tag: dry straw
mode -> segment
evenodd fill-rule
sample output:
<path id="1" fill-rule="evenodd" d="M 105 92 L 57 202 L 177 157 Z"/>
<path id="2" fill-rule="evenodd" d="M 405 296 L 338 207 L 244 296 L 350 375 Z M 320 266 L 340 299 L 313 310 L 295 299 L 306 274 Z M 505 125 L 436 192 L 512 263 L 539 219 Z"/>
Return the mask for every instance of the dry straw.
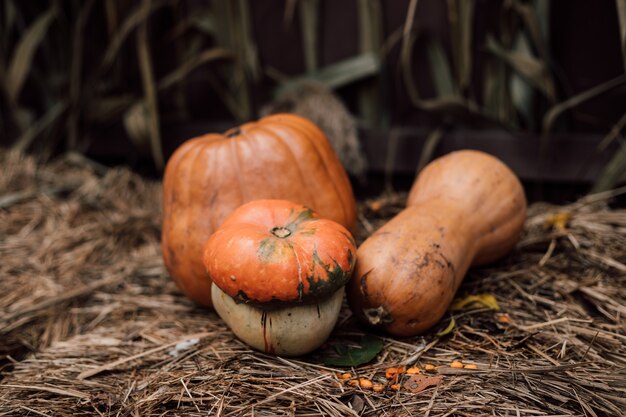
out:
<path id="1" fill-rule="evenodd" d="M 583 416 L 624 415 L 626 403 L 626 210 L 606 208 L 614 193 L 592 196 L 567 206 L 534 205 L 530 211 L 525 234 L 514 253 L 496 265 L 471 271 L 458 296 L 486 294 L 494 295 L 500 310 L 467 307 L 453 312 L 455 327 L 445 335 L 435 336 L 448 326 L 449 317 L 428 335 L 400 340 L 384 337 L 384 348 L 372 363 L 353 369 L 336 369 L 323 366 L 320 354 L 289 361 L 255 352 L 236 340 L 214 313 L 196 307 L 182 297 L 165 273 L 159 253 L 160 184 L 143 180 L 125 169 L 106 170 L 74 155 L 45 165 L 18 154 L 4 152 L 0 154 L 0 321 L 0 415 L 62 415 L 143 416 L 155 415 L 270 416 L 280 415 L 371 416 L 579 415 Z M 391 195 L 360 203 L 361 239 L 400 209 L 405 196 Z M 391 366 L 424 367 L 435 364 L 435 385 L 412 393 L 405 379 L 417 375 L 401 374 L 398 382 L 385 380 L 385 370 Z M 356 339 L 364 333 L 345 308 L 330 344 Z M 339 377 L 346 374 L 371 381 L 379 392 L 368 390 Z M 465 368 L 448 366 L 456 360 L 473 365 Z"/>

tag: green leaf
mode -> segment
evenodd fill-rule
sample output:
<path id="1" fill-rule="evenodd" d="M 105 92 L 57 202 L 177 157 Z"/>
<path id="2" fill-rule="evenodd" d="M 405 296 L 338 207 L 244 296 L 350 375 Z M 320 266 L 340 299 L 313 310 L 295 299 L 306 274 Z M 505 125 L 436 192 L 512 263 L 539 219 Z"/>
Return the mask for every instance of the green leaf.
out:
<path id="1" fill-rule="evenodd" d="M 369 335 L 363 336 L 358 344 L 350 343 L 335 344 L 334 347 L 338 356 L 327 356 L 322 359 L 323 363 L 328 366 L 338 366 L 353 367 L 367 363 L 374 359 L 383 348 L 384 344 L 381 338 Z"/>
<path id="2" fill-rule="evenodd" d="M 56 15 L 57 11 L 53 4 L 49 10 L 38 18 L 32 25 L 28 27 L 17 45 L 7 71 L 5 85 L 10 101 L 15 103 L 30 70 L 35 53 L 39 45 L 45 38 L 48 28 Z"/>

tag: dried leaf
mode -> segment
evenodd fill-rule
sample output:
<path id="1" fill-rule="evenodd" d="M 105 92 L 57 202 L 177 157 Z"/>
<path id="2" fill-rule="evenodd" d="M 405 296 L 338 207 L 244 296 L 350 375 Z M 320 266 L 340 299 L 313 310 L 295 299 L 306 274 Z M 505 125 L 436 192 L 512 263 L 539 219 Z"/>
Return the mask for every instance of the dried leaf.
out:
<path id="1" fill-rule="evenodd" d="M 430 387 L 437 386 L 443 381 L 443 376 L 439 375 L 433 376 L 422 374 L 414 374 L 404 382 L 403 387 L 408 391 L 414 393 L 418 393 Z"/>
<path id="2" fill-rule="evenodd" d="M 146 104 L 144 101 L 138 101 L 125 112 L 123 120 L 125 129 L 129 137 L 137 149 L 144 151 L 149 149 L 150 135 L 149 116 Z"/>
<path id="3" fill-rule="evenodd" d="M 544 226 L 546 228 L 552 228 L 558 231 L 566 231 L 567 225 L 570 220 L 572 216 L 572 212 L 562 211 L 564 212 L 559 212 L 551 216 L 545 221 Z"/>
<path id="4" fill-rule="evenodd" d="M 30 26 L 27 28 L 16 47 L 9 65 L 6 76 L 5 85 L 9 98 L 11 102 L 16 102 L 27 76 L 31 68 L 33 58 L 38 47 L 45 38 L 47 31 L 57 12 L 57 8 L 53 5 Z"/>
<path id="5" fill-rule="evenodd" d="M 552 107 L 545 115 L 543 119 L 543 126 L 542 130 L 545 139 L 550 132 L 554 123 L 558 117 L 565 111 L 581 104 L 589 100 L 620 86 L 626 82 L 626 74 L 624 74 L 605 82 L 578 94 Z M 542 148 L 547 146 L 546 139 L 543 140 Z"/>
<path id="6" fill-rule="evenodd" d="M 366 53 L 355 56 L 325 67 L 313 73 L 307 74 L 306 78 L 318 81 L 331 89 L 335 89 L 377 74 L 379 70 L 379 62 L 375 54 L 371 53 Z M 300 80 L 296 79 L 287 83 L 296 83 Z"/>
<path id="7" fill-rule="evenodd" d="M 500 308 L 495 297 L 491 294 L 478 294 L 476 295 L 469 295 L 462 298 L 454 301 L 450 308 L 450 311 L 457 311 L 465 309 L 465 308 L 478 306 L 498 311 Z"/>
<path id="8" fill-rule="evenodd" d="M 456 324 L 455 318 L 453 317 L 452 317 L 447 327 L 443 330 L 435 334 L 437 335 L 434 336 L 438 337 L 442 337 L 450 333 L 454 328 Z"/>
<path id="9" fill-rule="evenodd" d="M 470 115 L 482 118 L 487 118 L 479 112 L 475 103 L 457 95 L 439 97 L 435 99 L 430 99 L 426 100 L 422 99 L 417 88 L 412 71 L 412 53 L 414 44 L 416 37 L 412 28 L 417 4 L 417 0 L 412 0 L 409 5 L 409 9 L 405 21 L 402 37 L 402 41 L 400 55 L 400 66 L 402 73 L 403 80 L 406 86 L 407 91 L 413 105 L 422 110 L 442 112 L 452 115 Z"/>
<path id="10" fill-rule="evenodd" d="M 544 32 L 547 33 L 547 27 L 541 25 L 547 25 L 549 21 L 547 7 L 548 3 L 544 1 L 535 4 L 534 7 L 527 3 L 524 3 L 518 0 L 513 1 L 513 8 L 520 16 L 537 50 L 539 55 L 544 62 L 548 61 L 548 55 Z"/>
<path id="11" fill-rule="evenodd" d="M 357 366 L 369 362 L 375 358 L 382 349 L 384 345 L 383 341 L 380 338 L 369 335 L 367 335 L 362 337 L 358 344 L 352 343 L 341 343 L 334 344 L 334 347 L 338 356 L 327 356 L 321 359 L 325 365 L 334 366 Z"/>
<path id="12" fill-rule="evenodd" d="M 517 110 L 524 118 L 529 128 L 533 129 L 535 119 L 533 110 L 534 98 L 534 92 L 533 87 L 526 82 L 523 77 L 516 73 L 512 73 L 509 82 L 510 97 L 513 104 Z M 516 36 L 513 48 L 514 51 L 522 54 L 529 55 L 531 52 L 531 48 L 526 37 L 522 31 L 519 31 Z"/>
<path id="13" fill-rule="evenodd" d="M 555 94 L 555 89 L 552 80 L 548 75 L 548 71 L 544 63 L 529 53 L 507 50 L 500 45 L 492 36 L 487 36 L 487 49 L 505 62 L 510 66 L 519 74 L 551 100 L 554 100 Z"/>

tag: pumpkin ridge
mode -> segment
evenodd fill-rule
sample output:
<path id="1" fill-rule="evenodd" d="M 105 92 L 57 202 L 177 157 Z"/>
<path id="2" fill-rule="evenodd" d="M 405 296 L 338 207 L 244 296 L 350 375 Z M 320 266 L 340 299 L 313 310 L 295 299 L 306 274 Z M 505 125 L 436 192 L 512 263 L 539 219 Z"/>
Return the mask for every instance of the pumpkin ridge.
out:
<path id="1" fill-rule="evenodd" d="M 203 170 L 204 174 L 203 183 L 206 183 L 206 179 L 212 177 L 215 164 L 206 164 L 206 166 L 211 168 Z M 198 152 L 198 154 L 203 153 L 204 155 L 204 161 L 210 160 L 210 155 L 209 148 L 204 148 L 202 152 Z M 216 220 L 213 215 L 209 217 L 210 224 L 213 231 L 217 229 Z M 214 191 L 211 197 L 211 204 L 217 197 L 219 192 Z"/>
<path id="2" fill-rule="evenodd" d="M 303 138 L 305 138 L 313 147 L 316 151 L 316 155 L 321 161 L 325 172 L 335 192 L 336 196 L 338 196 L 342 204 L 340 204 L 344 219 L 345 224 L 349 224 L 349 216 L 347 212 L 346 205 L 348 204 L 345 199 L 345 195 L 339 191 L 338 186 L 335 182 L 334 176 L 331 172 L 326 160 L 322 155 L 319 144 L 314 139 L 309 136 L 309 132 L 300 128 L 299 126 L 294 126 L 291 119 L 286 121 L 286 123 L 293 129 L 299 132 Z M 307 118 L 306 120 L 312 127 L 321 132 L 326 139 L 327 135 L 311 122 Z M 335 158 L 337 158 L 336 152 L 330 143 L 328 143 Z M 349 197 L 353 199 L 353 196 Z M 351 184 L 350 189 L 351 191 Z"/>
<path id="3" fill-rule="evenodd" d="M 238 143 L 241 139 L 243 137 L 247 136 L 246 132 L 240 130 L 240 134 L 233 137 L 229 138 L 231 146 L 231 151 L 233 154 L 234 164 L 236 167 L 236 176 L 239 188 L 241 195 L 241 201 L 243 202 L 248 201 L 247 194 L 244 189 L 243 173 L 243 169 L 240 155 L 238 147 Z"/>

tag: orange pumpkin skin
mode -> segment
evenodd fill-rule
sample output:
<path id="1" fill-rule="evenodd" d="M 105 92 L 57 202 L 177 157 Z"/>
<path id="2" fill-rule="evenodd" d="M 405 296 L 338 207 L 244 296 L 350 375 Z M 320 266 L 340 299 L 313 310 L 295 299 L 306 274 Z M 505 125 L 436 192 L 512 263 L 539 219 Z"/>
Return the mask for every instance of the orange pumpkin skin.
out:
<path id="1" fill-rule="evenodd" d="M 364 322 L 384 329 L 395 336 L 412 336 L 426 331 L 440 320 L 449 306 L 469 267 L 494 261 L 509 252 L 518 240 L 526 217 L 526 200 L 522 186 L 512 171 L 496 158 L 478 151 L 457 151 L 438 159 L 427 166 L 417 178 L 409 195 L 407 208 L 369 237 L 358 249 L 354 276 L 348 286 L 348 298 L 352 311 Z"/>
<path id="2" fill-rule="evenodd" d="M 283 200 L 255 200 L 236 209 L 207 241 L 204 253 L 204 264 L 212 281 L 225 293 L 239 302 L 252 303 L 256 305 L 274 307 L 292 303 L 313 302 L 327 298 L 347 283 L 354 269 L 356 248 L 354 240 L 346 228 L 333 221 L 321 218 L 312 210 L 302 205 Z"/>
<path id="3" fill-rule="evenodd" d="M 207 239 L 233 210 L 250 200 L 274 198 L 290 200 L 311 207 L 323 217 L 336 221 L 352 231 L 356 225 L 356 206 L 351 186 L 346 173 L 325 135 L 311 122 L 301 117 L 287 114 L 277 114 L 241 126 L 223 134 L 211 134 L 189 140 L 179 147 L 168 162 L 163 180 L 163 212 L 162 251 L 165 265 L 177 285 L 190 299 L 203 306 L 211 306 L 211 282 L 202 263 L 202 253 Z"/>

